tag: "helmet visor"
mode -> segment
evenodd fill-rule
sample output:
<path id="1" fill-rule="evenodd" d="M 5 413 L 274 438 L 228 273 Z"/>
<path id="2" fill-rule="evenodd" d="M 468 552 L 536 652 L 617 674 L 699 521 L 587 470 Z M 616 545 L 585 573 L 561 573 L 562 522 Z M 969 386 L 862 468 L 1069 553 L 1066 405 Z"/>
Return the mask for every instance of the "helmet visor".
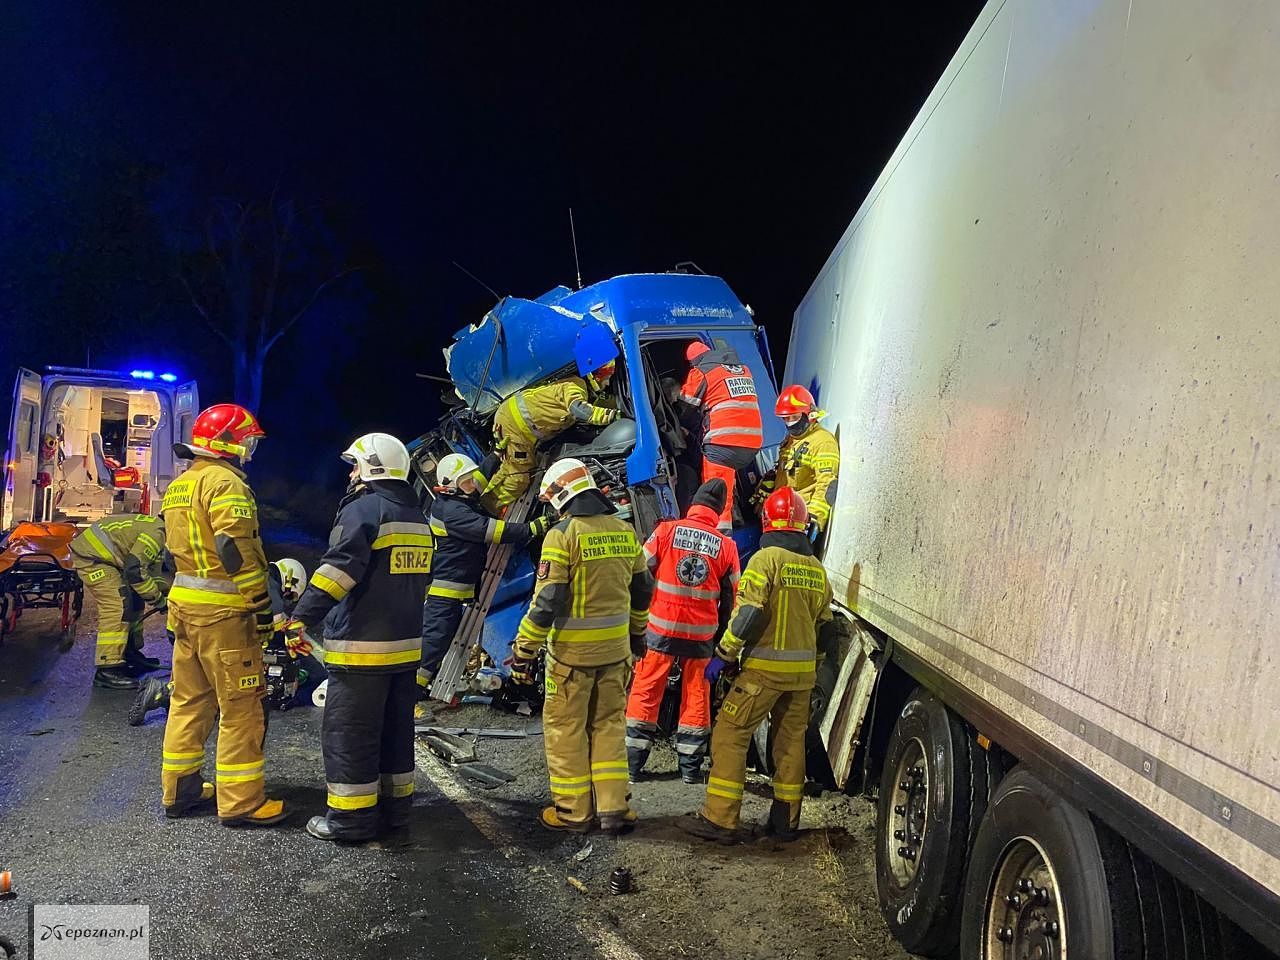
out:
<path id="1" fill-rule="evenodd" d="M 249 462 L 252 459 L 260 438 L 257 434 L 242 439 L 241 445 L 245 451 L 241 459 L 245 462 Z"/>

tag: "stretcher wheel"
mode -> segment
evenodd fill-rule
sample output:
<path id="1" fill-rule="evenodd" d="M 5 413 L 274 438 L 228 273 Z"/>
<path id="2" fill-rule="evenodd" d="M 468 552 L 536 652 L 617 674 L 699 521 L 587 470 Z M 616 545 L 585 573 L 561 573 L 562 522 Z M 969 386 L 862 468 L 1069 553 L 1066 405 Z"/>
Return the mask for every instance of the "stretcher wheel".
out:
<path id="1" fill-rule="evenodd" d="M 71 591 L 63 594 L 61 617 L 61 630 L 59 635 L 58 650 L 63 653 L 70 651 L 75 641 L 77 631 L 79 615 L 79 609 L 73 606 Z"/>

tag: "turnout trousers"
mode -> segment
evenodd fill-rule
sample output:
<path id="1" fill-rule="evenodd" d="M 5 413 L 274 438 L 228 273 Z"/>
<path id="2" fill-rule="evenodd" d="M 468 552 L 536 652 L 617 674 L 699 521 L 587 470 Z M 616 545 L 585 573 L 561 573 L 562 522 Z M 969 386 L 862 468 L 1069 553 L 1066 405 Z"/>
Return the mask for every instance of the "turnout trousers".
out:
<path id="1" fill-rule="evenodd" d="M 429 685 L 451 645 L 465 610 L 464 602 L 454 598 L 429 595 L 424 603 L 421 663 L 418 672 L 418 685 L 425 688 Z"/>
<path id="2" fill-rule="evenodd" d="M 625 737 L 625 716 L 627 661 L 591 668 L 568 667 L 547 657 L 546 669 L 546 695 L 543 710 L 544 740 L 553 804 L 563 822 L 584 825 L 594 816 L 623 815 L 630 809 Z"/>
<path id="3" fill-rule="evenodd" d="M 124 581 L 120 571 L 109 564 L 92 562 L 73 554 L 73 563 L 83 582 L 95 600 L 98 617 L 95 656 L 95 665 L 100 668 L 123 665 L 126 645 L 130 643 L 140 650 L 142 646 L 141 627 L 138 616 L 138 599 Z"/>
<path id="4" fill-rule="evenodd" d="M 386 673 L 351 670 L 330 670 L 322 727 L 322 746 L 325 770 L 328 808 L 327 818 L 336 838 L 355 841 L 369 839 L 380 830 L 402 828 L 409 824 L 415 778 L 413 709 L 418 695 L 413 671 Z"/>
<path id="5" fill-rule="evenodd" d="M 216 717 L 219 729 L 216 763 L 216 795 L 219 818 L 226 819 L 251 814 L 265 802 L 263 745 L 266 719 L 260 702 L 264 694 L 262 654 L 251 614 L 237 614 L 206 625 L 191 624 L 176 609 L 169 614 L 175 637 L 172 674 L 173 684 L 164 737 L 162 770 L 163 802 L 167 807 L 199 796 L 203 782 L 204 747 Z"/>
<path id="6" fill-rule="evenodd" d="M 704 671 L 711 658 L 690 658 L 650 649 L 636 665 L 626 709 L 626 742 L 629 767 L 633 775 L 641 772 L 659 732 L 658 719 L 673 663 L 679 659 L 681 670 L 681 694 L 678 727 L 675 732 L 675 744 L 681 773 L 696 774 L 700 769 L 706 753 L 711 730 L 710 684 L 705 678 Z"/>
<path id="7" fill-rule="evenodd" d="M 509 505 L 521 497 L 531 483 L 535 457 L 536 443 L 512 429 L 505 429 L 500 421 L 495 424 L 498 435 L 495 449 L 501 462 L 494 474 L 482 488 L 482 502 L 488 511 L 496 516 L 502 516 Z"/>
<path id="8" fill-rule="evenodd" d="M 736 678 L 717 716 L 711 740 L 712 764 L 708 781 L 706 801 L 702 813 L 705 818 L 726 829 L 737 829 L 745 783 L 746 756 L 753 733 L 766 718 L 771 721 L 773 742 L 771 751 L 774 769 L 772 784 L 774 799 L 769 819 L 792 829 L 798 828 L 805 777 L 805 737 L 808 725 L 811 689 L 783 691 L 761 684 L 758 671 L 746 670 Z"/>

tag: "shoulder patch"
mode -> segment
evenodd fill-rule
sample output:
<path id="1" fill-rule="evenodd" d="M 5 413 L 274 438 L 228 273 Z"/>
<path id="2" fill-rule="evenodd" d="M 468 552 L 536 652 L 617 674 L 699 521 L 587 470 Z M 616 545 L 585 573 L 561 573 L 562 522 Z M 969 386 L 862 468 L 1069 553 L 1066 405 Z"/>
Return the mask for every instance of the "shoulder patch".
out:
<path id="1" fill-rule="evenodd" d="M 548 560 L 543 560 L 538 563 L 536 575 L 538 580 L 544 580 L 549 576 L 551 564 Z"/>

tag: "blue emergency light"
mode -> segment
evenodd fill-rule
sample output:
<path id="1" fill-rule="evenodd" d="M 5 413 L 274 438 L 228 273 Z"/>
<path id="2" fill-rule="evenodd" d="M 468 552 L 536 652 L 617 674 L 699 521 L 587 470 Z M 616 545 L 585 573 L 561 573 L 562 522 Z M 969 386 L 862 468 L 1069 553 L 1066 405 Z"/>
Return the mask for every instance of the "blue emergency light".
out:
<path id="1" fill-rule="evenodd" d="M 160 379 L 165 382 L 170 383 L 176 382 L 177 378 L 177 375 L 170 373 L 164 373 L 160 375 Z"/>
<path id="2" fill-rule="evenodd" d="M 168 372 L 157 375 L 154 371 L 135 369 L 130 372 L 130 376 L 135 379 L 145 380 L 150 381 L 158 378 L 160 380 L 167 383 L 174 383 L 178 379 L 176 374 Z"/>

